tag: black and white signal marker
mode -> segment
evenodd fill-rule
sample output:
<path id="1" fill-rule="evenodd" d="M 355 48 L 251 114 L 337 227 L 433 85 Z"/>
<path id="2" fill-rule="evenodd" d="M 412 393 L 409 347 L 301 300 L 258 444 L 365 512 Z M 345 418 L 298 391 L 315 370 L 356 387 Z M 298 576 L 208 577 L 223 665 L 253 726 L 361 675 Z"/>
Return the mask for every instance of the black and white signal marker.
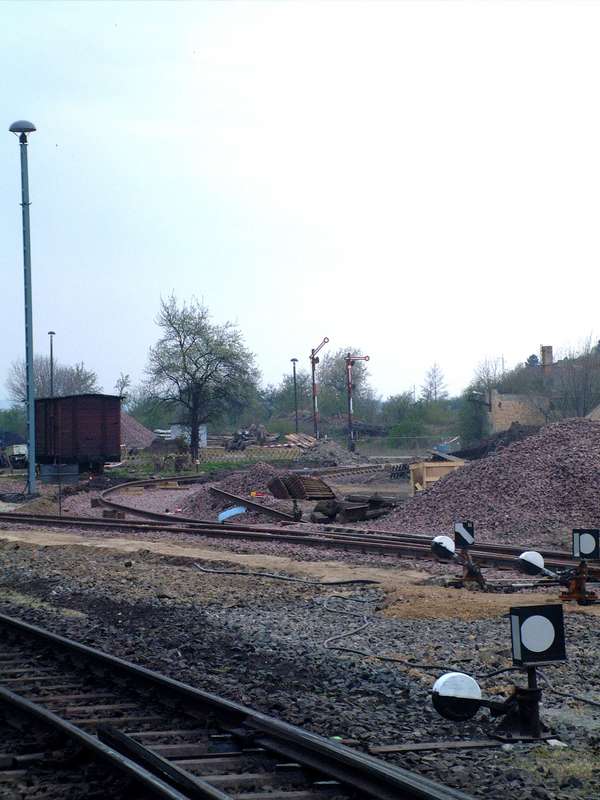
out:
<path id="1" fill-rule="evenodd" d="M 565 661 L 566 655 L 563 611 L 563 607 L 560 603 L 555 605 L 547 605 L 516 607 L 510 609 L 513 663 L 517 666 L 530 666 Z"/>
<path id="2" fill-rule="evenodd" d="M 454 523 L 455 544 L 458 549 L 464 549 L 472 547 L 475 541 L 474 530 L 475 527 L 473 521 L 464 521 Z"/>
<path id="3" fill-rule="evenodd" d="M 529 575 L 543 575 L 555 578 L 557 577 L 557 573 L 551 571 L 546 568 L 543 556 L 538 551 L 524 551 L 518 558 L 518 564 L 521 571 Z"/>
<path id="4" fill-rule="evenodd" d="M 573 556 L 577 558 L 592 560 L 600 560 L 600 530 L 596 529 L 574 529 L 572 533 L 573 541 Z"/>
<path id="5" fill-rule="evenodd" d="M 476 714 L 481 704 L 482 695 L 480 686 L 474 678 L 464 673 L 456 672 L 451 672 L 443 675 L 436 680 L 432 689 L 432 703 L 440 715 L 448 719 L 458 721 L 467 720 Z"/>
<path id="6" fill-rule="evenodd" d="M 453 559 L 456 551 L 455 544 L 449 536 L 441 535 L 435 537 L 432 541 L 431 547 L 433 555 L 440 561 L 449 561 Z"/>

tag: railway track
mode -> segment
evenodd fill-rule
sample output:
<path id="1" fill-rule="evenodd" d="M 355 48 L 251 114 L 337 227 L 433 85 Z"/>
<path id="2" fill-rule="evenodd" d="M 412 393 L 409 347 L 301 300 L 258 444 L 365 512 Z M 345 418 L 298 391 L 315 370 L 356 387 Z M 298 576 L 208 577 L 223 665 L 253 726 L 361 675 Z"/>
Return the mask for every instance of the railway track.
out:
<path id="1" fill-rule="evenodd" d="M 152 513 L 153 521 L 137 521 L 97 518 L 11 513 L 0 513 L 0 522 L 38 527 L 52 527 L 142 533 L 161 533 L 165 531 L 215 538 L 238 538 L 260 542 L 281 542 L 339 549 L 363 553 L 393 556 L 400 558 L 418 558 L 431 559 L 431 537 L 386 531 L 337 527 L 322 532 L 290 526 L 276 527 L 237 524 L 233 523 L 219 524 L 214 522 L 184 519 Z M 470 552 L 480 565 L 504 568 L 515 568 L 517 556 L 529 547 L 479 543 Z M 548 568 L 564 568 L 574 566 L 579 563 L 563 551 L 541 550 Z M 600 577 L 600 570 L 590 568 L 590 576 Z M 147 513 L 132 508 L 129 513 Z M 157 517 L 162 518 L 160 522 L 153 520 Z"/>
<path id="2" fill-rule="evenodd" d="M 463 793 L 284 722 L 14 618 L 0 614 L 2 649 L 0 656 L 0 736 L 4 751 L 0 756 L 0 797 L 44 799 L 151 798 L 224 800 L 471 800 Z M 41 791 L 39 777 L 46 776 Z"/>

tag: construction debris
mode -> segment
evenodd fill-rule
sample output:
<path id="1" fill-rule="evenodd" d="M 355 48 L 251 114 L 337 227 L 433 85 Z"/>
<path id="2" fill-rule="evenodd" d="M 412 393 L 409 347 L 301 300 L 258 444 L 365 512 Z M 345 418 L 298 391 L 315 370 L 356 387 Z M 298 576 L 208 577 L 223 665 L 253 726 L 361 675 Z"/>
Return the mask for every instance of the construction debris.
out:
<path id="1" fill-rule="evenodd" d="M 282 499 L 292 499 L 325 500 L 335 498 L 335 493 L 322 479 L 310 476 L 301 476 L 297 474 L 291 473 L 290 474 L 277 476 L 270 481 L 268 485 L 268 489 L 275 498 Z"/>
<path id="2" fill-rule="evenodd" d="M 354 500 L 349 496 L 343 501 L 335 499 L 320 500 L 315 506 L 310 518 L 313 523 L 331 523 L 335 522 L 346 523 L 375 519 L 386 514 L 390 508 L 394 507 L 395 503 L 384 498 L 376 493 L 369 498 L 358 498 Z"/>
<path id="3" fill-rule="evenodd" d="M 349 452 L 346 448 L 342 447 L 333 440 L 321 439 L 312 447 L 304 450 L 298 461 L 301 465 L 304 462 L 311 465 L 327 467 L 328 466 L 351 465 L 361 462 L 358 454 Z"/>
<path id="4" fill-rule="evenodd" d="M 284 437 L 286 442 L 290 444 L 298 447 L 303 450 L 306 450 L 314 447 L 318 441 L 315 437 L 305 434 L 298 433 L 296 434 L 288 434 Z"/>

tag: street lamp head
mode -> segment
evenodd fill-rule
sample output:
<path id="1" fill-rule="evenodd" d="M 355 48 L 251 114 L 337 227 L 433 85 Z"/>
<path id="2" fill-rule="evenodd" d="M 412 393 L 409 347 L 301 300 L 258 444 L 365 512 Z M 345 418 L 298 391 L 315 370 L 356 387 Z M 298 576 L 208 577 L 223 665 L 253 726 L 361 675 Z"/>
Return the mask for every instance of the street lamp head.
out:
<path id="1" fill-rule="evenodd" d="M 48 331 L 48 335 L 52 336 L 55 335 L 55 331 Z"/>
<path id="2" fill-rule="evenodd" d="M 8 130 L 12 133 L 32 133 L 36 128 L 33 122 L 29 122 L 25 119 L 19 119 L 12 124 Z"/>
<path id="3" fill-rule="evenodd" d="M 291 361 L 295 363 L 298 362 L 299 359 L 297 358 L 292 358 Z"/>
<path id="4" fill-rule="evenodd" d="M 34 124 L 26 120 L 19 120 L 11 124 L 9 131 L 16 134 L 29 133 L 36 131 L 36 128 Z"/>

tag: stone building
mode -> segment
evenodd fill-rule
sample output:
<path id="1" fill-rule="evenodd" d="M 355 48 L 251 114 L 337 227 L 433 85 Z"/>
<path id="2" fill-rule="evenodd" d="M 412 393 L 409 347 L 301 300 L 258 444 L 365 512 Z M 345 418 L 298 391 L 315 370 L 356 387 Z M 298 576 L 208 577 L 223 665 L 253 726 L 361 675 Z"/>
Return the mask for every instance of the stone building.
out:
<path id="1" fill-rule="evenodd" d="M 549 401 L 546 397 L 531 395 L 501 394 L 494 388 L 490 394 L 490 408 L 487 415 L 490 433 L 495 433 L 509 429 L 512 424 L 516 422 L 522 425 L 544 425 L 548 421 Z"/>

